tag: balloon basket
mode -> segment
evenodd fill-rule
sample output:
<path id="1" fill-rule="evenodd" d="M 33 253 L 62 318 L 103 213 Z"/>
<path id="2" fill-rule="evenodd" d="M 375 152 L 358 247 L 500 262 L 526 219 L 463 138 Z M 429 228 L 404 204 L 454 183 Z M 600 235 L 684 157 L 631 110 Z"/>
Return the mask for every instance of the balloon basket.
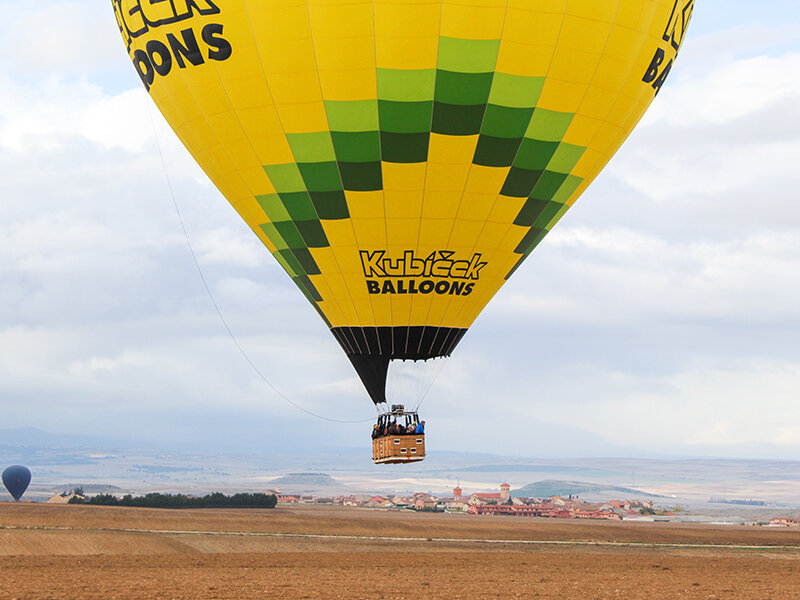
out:
<path id="1" fill-rule="evenodd" d="M 425 437 L 422 433 L 421 435 L 393 435 L 377 438 L 373 440 L 373 462 L 376 464 L 403 464 L 423 461 L 425 457 Z"/>

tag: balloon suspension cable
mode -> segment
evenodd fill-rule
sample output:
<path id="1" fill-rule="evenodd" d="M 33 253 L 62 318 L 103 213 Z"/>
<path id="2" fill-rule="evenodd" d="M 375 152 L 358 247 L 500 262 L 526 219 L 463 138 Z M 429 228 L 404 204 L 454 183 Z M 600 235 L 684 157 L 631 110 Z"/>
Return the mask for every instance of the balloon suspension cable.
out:
<path id="1" fill-rule="evenodd" d="M 421 395 L 418 404 L 413 411 L 418 412 L 420 407 L 425 400 L 442 371 L 446 362 L 445 357 L 440 357 L 439 364 L 435 369 L 433 374 L 426 383 L 425 388 Z"/>
<path id="2" fill-rule="evenodd" d="M 319 419 L 339 423 L 361 423 L 375 420 L 373 418 L 354 420 L 344 420 L 332 418 L 316 413 L 298 404 L 285 395 L 268 380 L 254 363 L 239 342 L 231 329 L 214 297 L 202 270 L 189 236 L 174 192 L 161 145 L 152 111 L 152 106 L 147 101 L 148 113 L 153 129 L 154 135 L 172 202 L 178 218 L 179 223 L 193 260 L 203 285 L 216 312 L 225 329 L 239 352 L 261 380 L 281 398 L 297 409 Z"/>

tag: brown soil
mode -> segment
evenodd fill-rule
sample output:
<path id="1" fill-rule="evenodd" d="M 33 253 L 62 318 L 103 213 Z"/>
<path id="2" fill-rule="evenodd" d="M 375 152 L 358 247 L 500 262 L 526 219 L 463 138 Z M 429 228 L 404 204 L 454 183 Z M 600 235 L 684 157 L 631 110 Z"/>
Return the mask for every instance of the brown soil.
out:
<path id="1" fill-rule="evenodd" d="M 642 599 L 800 599 L 800 530 L 753 527 L 563 520 L 406 513 L 321 507 L 280 508 L 273 510 L 203 510 L 181 511 L 0 503 L 0 598 L 179 599 L 297 598 L 320 599 L 474 599 L 491 598 Z M 423 538 L 419 541 L 374 539 L 380 537 Z M 586 545 L 592 542 L 620 542 L 621 546 Z M 351 537 L 297 537 L 291 534 Z M 570 540 L 574 545 L 554 544 Z"/>

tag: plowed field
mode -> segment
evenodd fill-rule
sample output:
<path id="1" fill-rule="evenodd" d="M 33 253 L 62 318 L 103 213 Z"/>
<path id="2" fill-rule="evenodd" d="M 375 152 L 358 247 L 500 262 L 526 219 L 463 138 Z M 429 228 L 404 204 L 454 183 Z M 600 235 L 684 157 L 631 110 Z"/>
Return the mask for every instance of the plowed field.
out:
<path id="1" fill-rule="evenodd" d="M 231 599 L 235 598 L 382 599 L 480 599 L 484 598 L 633 599 L 749 599 L 800 600 L 800 530 L 734 526 L 719 526 L 467 516 L 317 507 L 280 508 L 273 510 L 203 510 L 181 511 L 0 503 L 0 599 Z"/>

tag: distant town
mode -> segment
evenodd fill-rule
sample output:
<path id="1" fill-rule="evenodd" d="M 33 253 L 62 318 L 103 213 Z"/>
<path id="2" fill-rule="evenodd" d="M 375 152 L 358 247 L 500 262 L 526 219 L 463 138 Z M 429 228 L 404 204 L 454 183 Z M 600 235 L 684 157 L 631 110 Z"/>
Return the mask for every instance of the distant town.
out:
<path id="1" fill-rule="evenodd" d="M 422 492 L 404 495 L 349 495 L 325 496 L 284 494 L 278 489 L 269 489 L 264 492 L 276 495 L 278 505 L 310 504 L 394 510 L 400 509 L 430 512 L 442 512 L 475 515 L 492 515 L 573 519 L 618 520 L 667 520 L 683 511 L 681 507 L 657 507 L 652 500 L 612 500 L 604 502 L 587 502 L 572 494 L 565 497 L 556 495 L 545 498 L 512 497 L 509 483 L 501 483 L 498 492 L 491 493 L 477 492 L 465 494 L 461 487 L 453 487 L 452 496 L 442 497 Z M 800 527 L 800 518 L 783 516 L 750 524 L 757 525 Z M 54 497 L 51 501 L 64 502 L 61 498 Z"/>
<path id="2" fill-rule="evenodd" d="M 416 493 L 406 496 L 375 496 L 371 497 L 356 495 L 328 497 L 285 495 L 276 490 L 268 491 L 276 494 L 279 504 L 309 503 L 389 509 L 410 509 L 420 511 L 502 515 L 536 517 L 577 518 L 620 520 L 625 516 L 636 516 L 655 513 L 652 500 L 616 501 L 600 504 L 585 502 L 576 497 L 523 498 L 517 497 L 512 498 L 510 484 L 504 483 L 499 486 L 499 492 L 493 493 L 476 492 L 466 495 L 460 487 L 454 487 L 452 496 L 440 497 L 427 493 Z"/>

